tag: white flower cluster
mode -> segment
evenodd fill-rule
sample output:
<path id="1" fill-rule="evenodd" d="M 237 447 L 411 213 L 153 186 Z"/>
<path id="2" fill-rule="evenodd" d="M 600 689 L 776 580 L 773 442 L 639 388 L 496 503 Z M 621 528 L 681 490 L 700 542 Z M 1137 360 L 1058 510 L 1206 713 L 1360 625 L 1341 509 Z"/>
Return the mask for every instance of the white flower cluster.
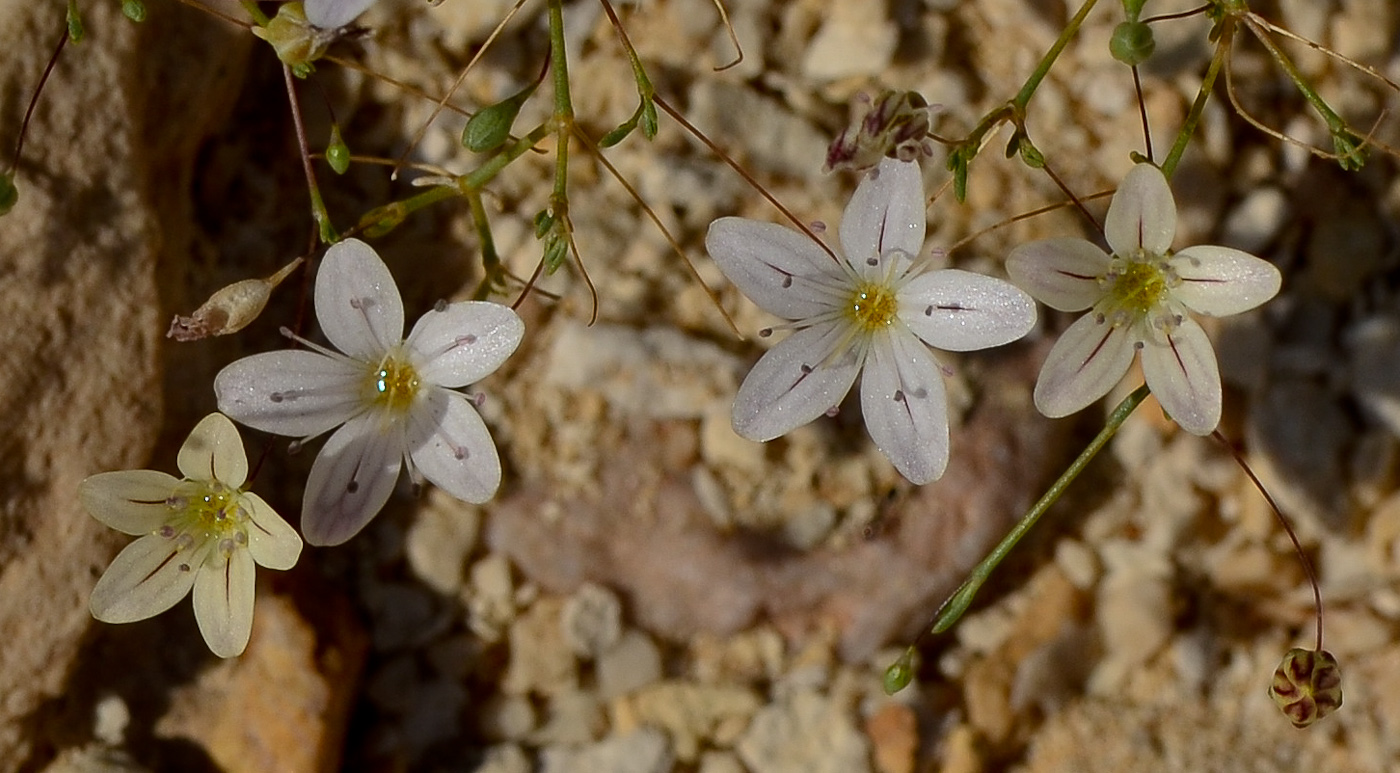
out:
<path id="1" fill-rule="evenodd" d="M 253 565 L 289 570 L 300 555 L 302 540 L 257 494 L 244 490 L 249 470 L 242 442 L 230 418 L 263 431 L 307 439 L 336 429 L 314 461 L 303 499 L 300 529 L 311 545 L 339 545 L 359 532 L 385 505 L 404 465 L 417 485 L 423 478 L 462 500 L 484 503 L 499 488 L 502 472 L 496 448 L 470 397 L 456 390 L 490 376 L 515 350 L 523 337 L 524 324 L 511 308 L 488 302 L 454 302 L 426 314 L 403 340 L 404 310 L 396 284 L 378 255 L 367 244 L 350 238 L 328 249 L 317 276 L 313 300 L 322 331 L 338 352 L 302 340 L 312 351 L 278 351 L 251 356 L 228 365 L 214 380 L 220 412 L 203 419 L 184 444 L 177 463 L 184 479 L 149 470 L 103 473 L 85 480 L 79 494 L 92 516 L 115 529 L 142 537 L 121 552 L 95 587 L 90 604 L 94 617 L 111 623 L 146 619 L 171 607 L 193 588 L 196 618 L 211 650 L 224 658 L 241 654 L 250 637 L 254 594 Z"/>
<path id="2" fill-rule="evenodd" d="M 729 217 L 711 224 L 706 247 L 726 276 L 792 333 L 761 358 L 737 391 L 732 422 L 740 436 L 768 441 L 835 410 L 860 376 L 860 407 L 874 444 L 906 479 L 921 485 L 941 478 L 949 459 L 949 422 L 942 368 L 929 347 L 957 353 L 1002 345 L 1022 337 L 1036 325 L 1035 298 L 1061 311 L 1089 311 L 1053 346 L 1035 388 L 1035 405 L 1050 418 L 1073 414 L 1108 393 L 1141 351 L 1146 381 L 1167 412 L 1188 432 L 1207 435 L 1220 421 L 1222 386 L 1207 335 L 1187 312 L 1218 316 L 1253 308 L 1278 292 L 1280 273 L 1265 261 L 1229 248 L 1205 246 L 1170 252 L 1177 212 L 1165 179 L 1156 167 L 1140 164 L 1129 173 L 1109 208 L 1105 231 L 1111 254 L 1082 239 L 1048 239 L 1019 247 L 1006 260 L 1010 282 L 957 269 L 930 269 L 922 177 L 917 163 L 885 158 L 862 180 L 845 210 L 838 232 L 841 256 L 808 236 L 781 226 Z M 181 478 L 146 470 L 96 474 L 81 485 L 82 503 L 101 522 L 139 538 L 119 554 L 91 594 L 91 611 L 100 621 L 129 622 L 159 614 L 193 590 L 196 619 L 211 650 L 224 658 L 242 653 L 251 635 L 255 565 L 289 570 L 301 555 L 302 539 L 266 502 L 248 490 L 248 463 L 234 422 L 303 441 L 330 432 L 313 464 L 302 500 L 301 533 L 311 545 L 339 545 L 359 533 L 387 502 L 404 468 L 416 486 L 426 480 L 461 500 L 480 504 L 496 494 L 503 472 L 493 440 L 471 397 L 459 390 L 494 373 L 519 346 L 525 326 L 512 309 L 489 301 L 445 304 L 423 316 L 404 339 L 404 306 L 387 267 L 367 244 L 351 238 L 329 247 L 316 277 L 313 306 L 330 349 L 298 338 L 307 350 L 268 351 L 231 363 L 215 377 L 218 410 L 197 425 L 178 455 Z"/>

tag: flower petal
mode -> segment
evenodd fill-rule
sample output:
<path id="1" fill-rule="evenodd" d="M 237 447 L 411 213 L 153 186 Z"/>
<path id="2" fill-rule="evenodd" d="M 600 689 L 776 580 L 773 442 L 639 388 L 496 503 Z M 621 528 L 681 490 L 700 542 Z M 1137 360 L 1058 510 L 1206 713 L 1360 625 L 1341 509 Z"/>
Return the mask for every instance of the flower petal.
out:
<path id="1" fill-rule="evenodd" d="M 148 470 L 127 470 L 101 473 L 88 477 L 79 484 L 78 495 L 84 507 L 95 519 L 108 526 L 124 533 L 138 536 L 151 534 L 167 521 L 171 513 L 165 501 L 175 492 L 180 480 L 163 472 Z"/>
<path id="2" fill-rule="evenodd" d="M 365 414 L 349 421 L 329 438 L 313 463 L 304 494 L 301 527 L 307 544 L 323 546 L 338 545 L 353 537 L 380 511 L 389 498 L 401 468 L 403 451 L 402 430 L 394 426 L 382 426 L 383 418 L 374 414 Z"/>
<path id="3" fill-rule="evenodd" d="M 867 429 L 879 449 L 903 476 L 915 484 L 929 483 L 941 477 L 946 467 L 949 454 L 949 433 L 945 390 L 940 369 L 927 348 L 911 336 L 897 332 L 874 337 L 862 376 L 861 403 Z"/>
<path id="4" fill-rule="evenodd" d="M 180 556 L 175 539 L 149 534 L 133 542 L 120 552 L 95 586 L 90 598 L 90 611 L 96 619 L 110 623 L 134 622 L 154 616 L 170 608 L 187 594 L 194 582 L 195 568 L 184 562 L 189 556 Z"/>
<path id="5" fill-rule="evenodd" d="M 251 521 L 247 528 L 249 554 L 258 565 L 277 570 L 289 570 L 296 564 L 304 545 L 296 532 L 265 500 L 251 492 L 244 492 L 242 496 L 245 509 Z"/>
<path id="6" fill-rule="evenodd" d="M 240 423 L 269 433 L 297 437 L 315 436 L 343 423 L 363 409 L 365 383 L 369 376 L 368 367 L 313 352 L 288 350 L 256 354 L 233 362 L 217 374 L 214 385 L 219 410 Z"/>
<path id="7" fill-rule="evenodd" d="M 756 304 L 768 312 L 790 320 L 809 318 L 830 310 L 849 295 L 849 281 L 835 259 L 806 235 L 779 225 L 726 216 L 712 222 L 706 236 L 706 248 L 718 267 L 735 286 Z"/>
<path id="8" fill-rule="evenodd" d="M 451 388 L 464 386 L 479 381 L 496 370 L 517 348 L 523 337 L 524 323 L 511 308 L 497 303 L 470 301 L 451 304 L 441 311 L 428 311 L 415 325 L 406 343 L 414 355 L 419 376 L 428 383 Z"/>
<path id="9" fill-rule="evenodd" d="M 1274 297 L 1281 287 L 1281 273 L 1273 264 L 1242 251 L 1221 246 L 1195 246 L 1182 250 L 1172 257 L 1171 266 L 1183 282 L 1171 290 L 1172 297 L 1193 311 L 1211 316 L 1227 316 L 1251 309 Z"/>
<path id="10" fill-rule="evenodd" d="M 845 209 L 839 231 L 839 236 L 845 256 L 859 275 L 868 276 L 872 267 L 867 261 L 884 257 L 890 250 L 899 250 L 912 260 L 922 252 L 927 219 L 921 172 L 917 163 L 884 158 L 876 169 L 862 180 Z"/>
<path id="11" fill-rule="evenodd" d="M 1217 361 L 1207 335 L 1198 323 L 1188 317 L 1168 335 L 1166 344 L 1147 343 L 1142 352 L 1144 376 L 1149 387 L 1166 413 L 1186 431 L 1196 435 L 1209 435 L 1219 424 L 1222 408 L 1222 390 Z"/>
<path id="12" fill-rule="evenodd" d="M 248 463 L 242 440 L 232 421 L 225 415 L 213 412 L 199 422 L 182 445 L 177 458 L 177 466 L 186 479 L 208 483 L 218 481 L 232 488 L 239 488 L 246 480 L 248 472 Z"/>
<path id="13" fill-rule="evenodd" d="M 1052 238 L 1017 246 L 1006 259 L 1006 270 L 1012 282 L 1029 293 L 1036 299 L 1057 310 L 1073 312 L 1087 309 L 1099 300 L 1104 294 L 1098 280 L 1109 271 L 1111 259 L 1101 248 L 1085 240 L 1077 238 Z"/>
<path id="14" fill-rule="evenodd" d="M 1168 251 L 1175 235 L 1176 221 L 1176 206 L 1167 182 L 1161 170 L 1149 163 L 1136 164 L 1125 177 L 1114 196 L 1107 213 L 1104 226 L 1106 240 L 1114 253 L 1126 257 L 1141 249 L 1152 255 L 1162 255 Z"/>
<path id="15" fill-rule="evenodd" d="M 193 591 L 193 604 L 196 621 L 206 643 L 214 654 L 223 658 L 239 656 L 245 649 L 250 637 L 255 596 L 255 577 L 254 560 L 246 549 L 234 549 L 226 562 L 214 555 L 197 574 Z"/>
<path id="16" fill-rule="evenodd" d="M 1135 349 L 1129 326 L 1114 326 L 1097 320 L 1094 314 L 1086 314 L 1065 330 L 1047 356 L 1034 390 L 1034 401 L 1038 410 L 1047 417 L 1058 418 L 1075 413 L 1107 394 L 1123 377 L 1131 363 Z"/>
<path id="17" fill-rule="evenodd" d="M 307 19 L 311 24 L 324 30 L 336 30 L 349 24 L 373 4 L 376 0 L 307 0 L 304 4 L 304 12 Z"/>
<path id="18" fill-rule="evenodd" d="M 351 357 L 369 362 L 377 362 L 388 349 L 401 341 L 404 324 L 404 312 L 399 292 L 387 267 L 370 246 L 356 239 L 346 239 L 333 245 L 327 250 L 316 279 L 314 298 L 316 314 L 326 338 L 338 349 Z"/>
<path id="19" fill-rule="evenodd" d="M 913 333 L 935 348 L 950 351 L 968 351 L 998 346 L 1021 338 L 1034 326 L 1036 318 L 1035 304 L 1029 295 L 1005 281 L 980 274 L 954 269 L 945 269 L 925 273 L 909 281 L 899 292 L 900 318 Z"/>
<path id="20" fill-rule="evenodd" d="M 864 353 L 855 349 L 850 342 L 851 330 L 847 324 L 832 322 L 799 330 L 767 353 L 755 364 L 736 394 L 732 417 L 734 429 L 740 436 L 757 441 L 771 440 L 815 419 L 838 404 L 849 390 L 862 364 Z"/>
<path id="21" fill-rule="evenodd" d="M 463 395 L 444 389 L 432 389 L 425 400 L 436 404 L 433 412 L 415 411 L 411 418 L 413 425 L 410 431 L 411 458 L 418 471 L 429 481 L 458 499 L 477 504 L 485 502 L 493 496 L 500 485 L 502 473 L 499 457 L 487 427 L 475 409 Z"/>

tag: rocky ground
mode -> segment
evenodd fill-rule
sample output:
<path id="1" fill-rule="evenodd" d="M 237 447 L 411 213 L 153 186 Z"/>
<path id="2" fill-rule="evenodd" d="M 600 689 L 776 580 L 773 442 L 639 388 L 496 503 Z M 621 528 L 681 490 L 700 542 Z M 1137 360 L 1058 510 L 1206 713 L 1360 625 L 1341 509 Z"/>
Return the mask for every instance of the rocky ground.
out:
<path id="1" fill-rule="evenodd" d="M 125 538 L 98 525 L 76 505 L 76 482 L 101 469 L 168 467 L 190 426 L 213 407 L 212 374 L 239 355 L 284 345 L 276 331 L 306 311 L 295 276 L 254 326 L 231 338 L 179 344 L 161 338 L 169 319 L 233 280 L 270 273 L 306 248 L 310 222 L 279 69 L 265 45 L 197 10 L 154 0 L 140 28 L 107 3 L 84 9 L 89 38 L 66 51 L 38 111 L 18 177 L 22 201 L 0 224 L 0 299 L 8 329 L 0 382 L 0 771 L 370 771 L 812 773 L 1393 770 L 1400 764 L 1400 279 L 1393 161 L 1380 155 L 1355 174 L 1263 134 L 1219 99 L 1173 184 L 1183 212 L 1177 244 L 1226 243 L 1274 260 L 1285 272 L 1284 293 L 1264 309 L 1211 326 L 1228 390 L 1223 431 L 1237 442 L 1296 524 L 1327 600 L 1326 645 L 1343 667 L 1345 707 L 1308 730 L 1294 730 L 1265 692 L 1286 650 L 1311 644 L 1312 599 L 1302 569 L 1264 502 L 1220 446 L 1176 431 L 1149 402 L 1013 557 L 956 631 L 925 646 L 914 686 L 887 698 L 879 678 L 950 590 L 1102 425 L 1099 408 L 1072 420 L 1046 421 L 1029 403 L 1038 364 L 1067 318 L 1048 312 L 1028 341 L 991 352 L 946 356 L 955 427 L 948 475 L 922 489 L 905 483 L 866 439 L 857 404 L 764 446 L 734 436 L 727 415 L 735 387 L 769 341 L 752 334 L 771 321 L 723 281 L 700 242 L 716 216 L 778 217 L 747 184 L 665 116 L 655 142 L 630 137 L 607 156 L 687 252 L 699 281 L 608 169 L 575 147 L 570 202 L 581 257 L 598 295 L 596 309 L 576 266 L 547 278 L 520 309 L 529 329 L 519 354 L 479 388 L 507 473 L 498 498 L 479 508 L 404 486 L 370 528 L 344 547 L 308 549 L 291 573 L 261 572 L 254 637 L 244 657 L 222 662 L 206 651 L 186 602 L 152 621 L 113 627 L 89 619 L 86 593 Z M 725 71 L 735 52 L 709 0 L 650 0 L 620 8 L 627 29 L 660 93 L 803 219 L 836 223 L 855 179 L 821 172 L 825 146 L 845 124 L 854 94 L 908 88 L 945 107 L 935 130 L 959 137 L 988 109 L 1013 95 L 1078 5 L 1045 0 L 732 0 L 726 5 L 745 56 Z M 384 1 L 361 19 L 375 35 L 333 50 L 398 84 L 326 62 L 301 94 L 313 146 L 323 147 L 331 107 L 354 153 L 398 155 L 433 109 L 415 91 L 441 95 L 512 4 L 506 0 Z M 1130 74 L 1106 49 L 1118 12 L 1104 2 L 1031 102 L 1030 134 L 1068 186 L 1086 195 L 1112 186 L 1144 144 Z M 415 215 L 376 245 L 403 286 L 410 318 L 444 298 L 466 298 L 482 273 L 468 210 L 450 203 Z M 944 194 L 930 208 L 930 240 L 943 246 L 1063 198 L 1046 176 L 1000 156 L 1003 132 L 975 164 L 966 205 Z M 631 114 L 636 90 L 616 35 L 597 3 L 579 0 L 566 8 L 575 110 L 595 138 Z M 1396 10 L 1384 0 L 1282 0 L 1255 8 L 1274 23 L 1396 75 Z M 1159 155 L 1169 146 L 1210 58 L 1203 18 L 1161 24 L 1142 82 Z M 6 42 L 0 147 L 11 147 L 25 99 L 60 29 L 59 8 L 0 0 Z M 486 199 L 497 247 L 514 273 L 526 277 L 541 254 L 529 218 L 547 203 L 551 154 L 512 165 Z M 455 103 L 469 110 L 511 94 L 536 73 L 547 51 L 542 3 L 527 3 L 460 88 Z M 1327 148 L 1328 134 L 1257 44 L 1242 37 L 1230 63 L 1238 100 L 1258 121 Z M 1293 44 L 1301 68 L 1343 115 L 1395 146 L 1397 97 L 1368 76 Z M 1030 238 L 1086 232 L 1074 214 L 1064 210 L 998 227 L 952 252 L 951 264 L 999 275 L 1008 249 Z M 312 454 L 248 431 L 250 454 L 265 454 L 256 487 L 293 521 Z M 416 190 L 366 163 L 342 177 L 318 170 L 337 223 Z M 413 158 L 460 174 L 478 163 L 456 141 L 466 119 L 449 111 L 429 127 Z M 538 97 L 516 127 L 534 126 L 548 108 Z M 1146 14 L 1189 9 L 1193 3 L 1153 0 Z M 937 160 L 924 168 L 931 191 L 948 179 Z"/>

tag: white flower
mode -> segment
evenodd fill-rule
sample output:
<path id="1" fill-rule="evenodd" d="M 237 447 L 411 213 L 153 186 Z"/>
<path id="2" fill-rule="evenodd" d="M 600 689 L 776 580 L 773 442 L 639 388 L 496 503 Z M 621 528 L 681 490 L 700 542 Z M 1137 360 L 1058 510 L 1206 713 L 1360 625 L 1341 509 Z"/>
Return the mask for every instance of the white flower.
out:
<path id="1" fill-rule="evenodd" d="M 805 235 L 778 225 L 726 217 L 712 223 L 706 241 L 708 250 L 726 276 L 760 307 L 789 321 L 795 332 L 760 359 L 737 392 L 732 421 L 737 434 L 756 441 L 771 440 L 836 408 L 862 370 L 861 403 L 867 429 L 881 451 L 906 478 L 921 485 L 941 477 L 948 459 L 948 422 L 945 392 L 940 367 L 924 344 L 950 351 L 968 351 L 1000 345 L 1022 337 L 1035 323 L 1035 306 L 1027 295 L 1004 281 L 960 270 L 918 271 L 926 224 L 922 180 L 916 163 L 885 159 L 858 187 L 843 215 L 839 236 L 845 260 L 837 259 Z"/>
<path id="2" fill-rule="evenodd" d="M 221 658 L 241 655 L 249 640 L 254 606 L 254 564 L 285 571 L 295 565 L 303 545 L 295 532 L 260 496 L 241 490 L 248 473 L 247 459 L 237 430 L 227 417 L 214 413 L 201 420 L 184 443 L 176 460 L 184 480 L 153 470 L 108 472 L 88 477 L 79 486 L 80 501 L 94 518 L 124 533 L 142 536 L 120 552 L 95 586 L 90 599 L 91 614 L 103 622 L 120 623 L 142 620 L 167 610 L 193 589 L 194 612 L 201 632 L 211 650 Z"/>
<path id="3" fill-rule="evenodd" d="M 1176 227 L 1176 207 L 1163 173 L 1151 164 L 1139 164 L 1130 171 L 1114 196 L 1105 220 L 1105 234 L 1112 256 L 1088 241 L 1074 238 L 1048 239 L 1017 247 L 1006 260 L 1011 279 L 1050 307 L 1064 311 L 1091 310 L 1064 332 L 1047 357 L 1033 394 L 1038 409 L 1048 417 L 1062 417 L 1078 411 L 1108 393 L 1128 370 L 1136 350 L 1141 352 L 1145 381 L 1165 411 L 1188 433 L 1207 435 L 1219 424 L 1222 400 L 1220 378 L 1214 352 L 1203 329 L 1186 312 L 1222 317 L 1251 309 L 1273 297 L 1280 288 L 1281 274 L 1272 264 L 1238 250 L 1217 246 L 1197 246 L 1170 253 Z"/>
<path id="4" fill-rule="evenodd" d="M 312 345 L 315 351 L 278 351 L 251 356 L 228 365 L 214 381 L 220 410 L 241 423 L 271 433 L 308 438 L 341 426 L 324 445 L 312 467 L 304 496 L 301 529 L 307 541 L 315 545 L 339 545 L 360 531 L 388 500 L 405 460 L 415 483 L 422 477 L 460 499 L 479 504 L 494 495 L 502 478 L 499 457 L 486 426 L 468 396 L 456 390 L 492 374 L 518 346 L 523 334 L 523 322 L 510 308 L 490 302 L 457 302 L 426 313 L 403 341 L 404 311 L 399 294 L 387 267 L 367 244 L 350 238 L 332 246 L 325 255 L 315 285 L 315 310 L 324 335 L 342 354 Z"/>

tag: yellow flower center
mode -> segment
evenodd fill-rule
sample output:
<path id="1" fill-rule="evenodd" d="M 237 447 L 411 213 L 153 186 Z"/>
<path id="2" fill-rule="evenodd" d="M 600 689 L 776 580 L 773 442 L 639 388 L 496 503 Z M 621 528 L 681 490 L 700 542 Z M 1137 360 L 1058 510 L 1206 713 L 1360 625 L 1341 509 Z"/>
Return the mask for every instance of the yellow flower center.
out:
<path id="1" fill-rule="evenodd" d="M 170 520 L 157 531 L 162 536 L 176 540 L 180 551 L 212 545 L 226 558 L 238 547 L 246 547 L 248 540 L 246 525 L 249 517 L 242 505 L 241 492 L 217 481 L 207 482 L 186 480 L 181 482 L 166 503 L 172 512 Z M 181 570 L 190 571 L 190 562 L 199 560 L 191 558 L 181 562 Z"/>
<path id="2" fill-rule="evenodd" d="M 845 307 L 846 316 L 862 331 L 871 332 L 887 326 L 893 321 L 898 309 L 897 297 L 891 288 L 883 284 L 871 282 L 861 282 L 856 287 Z"/>
<path id="3" fill-rule="evenodd" d="M 414 367 L 398 353 L 390 353 L 371 374 L 371 383 L 370 388 L 373 402 L 377 405 L 381 405 L 395 412 L 401 412 L 411 406 L 421 387 L 421 381 Z"/>
<path id="4" fill-rule="evenodd" d="M 1114 308 L 1129 310 L 1138 314 L 1146 314 L 1156 308 L 1164 297 L 1168 288 L 1168 280 L 1162 269 L 1150 262 L 1130 262 L 1123 267 L 1109 289 L 1109 297 Z"/>

